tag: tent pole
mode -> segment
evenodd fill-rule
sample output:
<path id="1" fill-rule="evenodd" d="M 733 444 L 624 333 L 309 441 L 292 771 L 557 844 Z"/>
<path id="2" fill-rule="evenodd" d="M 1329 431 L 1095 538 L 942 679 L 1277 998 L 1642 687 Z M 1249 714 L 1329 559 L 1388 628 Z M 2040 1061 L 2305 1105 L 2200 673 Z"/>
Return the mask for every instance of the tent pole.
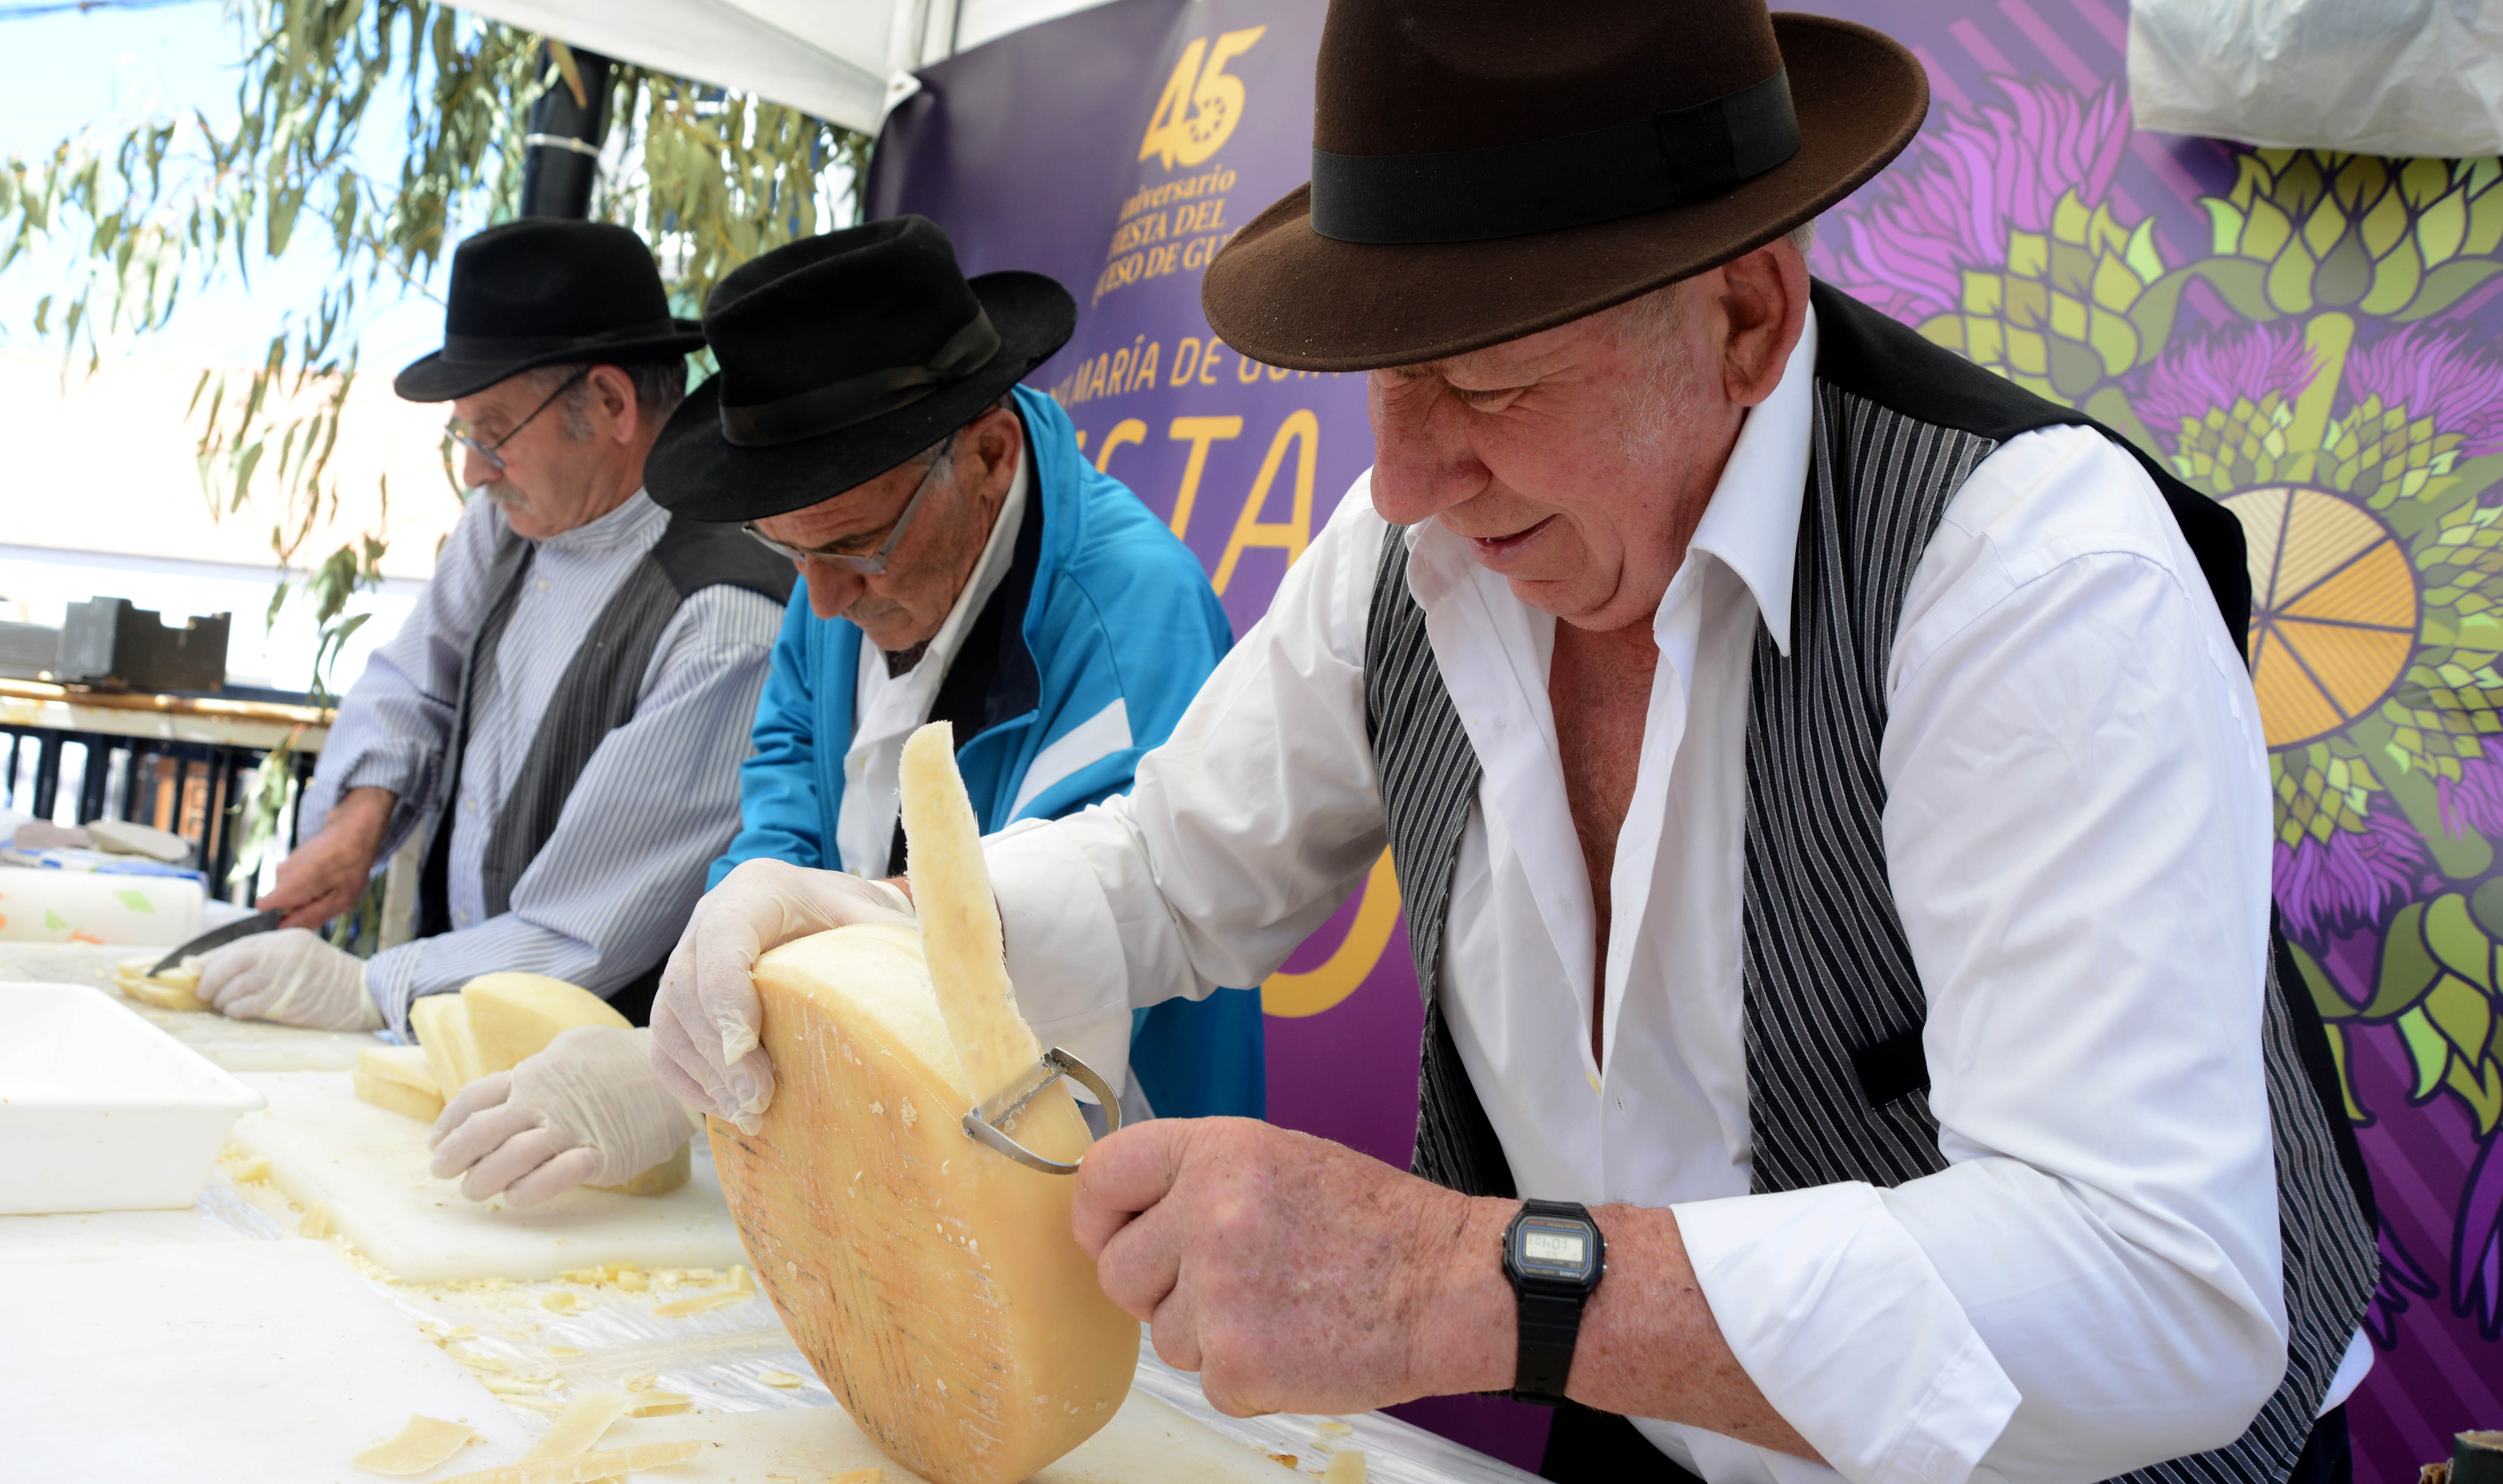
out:
<path id="1" fill-rule="evenodd" d="M 580 49 L 569 49 L 582 88 L 580 96 L 562 75 L 534 104 L 525 140 L 526 155 L 519 214 L 526 217 L 589 218 L 600 149 L 608 125 L 610 59 Z M 556 69 L 554 53 L 543 45 L 542 67 Z"/>

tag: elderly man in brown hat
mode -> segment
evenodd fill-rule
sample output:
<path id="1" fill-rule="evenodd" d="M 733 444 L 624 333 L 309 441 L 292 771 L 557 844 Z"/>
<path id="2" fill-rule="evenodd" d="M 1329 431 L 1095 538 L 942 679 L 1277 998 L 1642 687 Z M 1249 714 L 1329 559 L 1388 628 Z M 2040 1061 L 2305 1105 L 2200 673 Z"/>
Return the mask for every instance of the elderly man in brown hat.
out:
<path id="1" fill-rule="evenodd" d="M 2320 1030 L 2270 927 L 2271 789 L 2240 637 L 2249 600 L 2235 522 L 2079 414 L 2031 397 L 1809 279 L 1797 234 L 1906 143 L 1928 103 L 1917 61 L 1869 29 L 1733 0 L 1538 5 L 1334 0 L 1320 51 L 1313 181 L 1246 225 L 1206 275 L 1211 326 L 1253 361 L 1368 374 L 1378 459 L 1127 795 L 1080 817 L 1006 831 L 986 846 L 1021 1006 L 1052 1020 L 1262 979 L 1392 849 L 1426 1013 L 1414 1174 L 1264 1124 L 1188 1120 L 1121 1130 L 1085 1156 L 1074 1219 L 1104 1285 L 1227 1410 L 1350 1411 L 1426 1394 L 1499 1391 L 1563 1407 L 1549 1440 L 1549 1477 L 1958 1483 L 1972 1479 L 2249 1481 L 2345 1476 L 2344 1400 L 2371 1360 L 2357 1329 L 2375 1274 L 2374 1233 L 2351 1138 L 2318 1079 Z M 740 987 L 700 910 L 691 997 L 728 1005 Z"/>

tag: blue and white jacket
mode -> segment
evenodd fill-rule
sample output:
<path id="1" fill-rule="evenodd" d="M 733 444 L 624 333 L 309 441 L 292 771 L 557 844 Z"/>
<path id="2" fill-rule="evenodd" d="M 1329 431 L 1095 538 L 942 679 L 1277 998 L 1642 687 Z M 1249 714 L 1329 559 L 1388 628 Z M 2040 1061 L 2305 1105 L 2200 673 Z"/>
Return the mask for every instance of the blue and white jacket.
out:
<path id="1" fill-rule="evenodd" d="M 1014 392 L 1034 462 L 1028 509 L 1042 512 L 1041 546 L 1018 638 L 1001 652 L 983 709 L 997 721 L 958 744 L 957 762 L 985 833 L 1018 820 L 1065 816 L 1130 788 L 1139 757 L 1164 741 L 1231 642 L 1230 626 L 1195 556 L 1121 484 L 1084 461 L 1066 414 L 1048 397 L 1021 386 Z M 836 843 L 863 633 L 848 620 L 814 618 L 803 585 L 788 606 L 755 719 L 752 755 L 740 769 L 741 829 L 708 876 L 708 887 L 748 858 L 777 858 L 811 868 L 840 869 Z M 1265 1107 L 1262 1027 L 1256 989 L 1224 989 L 1201 1001 L 1176 999 L 1134 1015 L 1130 1065 L 1133 1079 L 1158 1116 L 1262 1115 Z"/>

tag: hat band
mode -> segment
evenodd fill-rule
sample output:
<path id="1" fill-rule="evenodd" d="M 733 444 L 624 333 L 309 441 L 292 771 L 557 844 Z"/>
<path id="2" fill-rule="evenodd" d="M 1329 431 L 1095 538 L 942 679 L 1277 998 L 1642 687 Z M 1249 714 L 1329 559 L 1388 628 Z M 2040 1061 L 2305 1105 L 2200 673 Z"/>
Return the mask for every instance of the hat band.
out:
<path id="1" fill-rule="evenodd" d="M 1323 237 L 1359 244 L 1430 244 L 1522 236 L 1595 223 L 1715 197 L 1791 158 L 1801 143 L 1784 70 L 1763 82 L 1701 104 L 1570 136 L 1465 151 L 1382 155 L 1312 152 L 1311 228 Z"/>
<path id="2" fill-rule="evenodd" d="M 974 372 L 993 360 L 1003 341 L 984 310 L 977 307 L 975 319 L 954 334 L 928 363 L 866 373 L 766 403 L 737 406 L 724 402 L 718 407 L 724 439 L 737 447 L 775 446 L 840 430 L 903 408 Z"/>
<path id="3" fill-rule="evenodd" d="M 450 363 L 492 365 L 537 355 L 573 350 L 594 351 L 612 344 L 665 338 L 685 333 L 672 319 L 666 318 L 603 330 L 588 336 L 500 336 L 446 335 L 440 359 Z"/>

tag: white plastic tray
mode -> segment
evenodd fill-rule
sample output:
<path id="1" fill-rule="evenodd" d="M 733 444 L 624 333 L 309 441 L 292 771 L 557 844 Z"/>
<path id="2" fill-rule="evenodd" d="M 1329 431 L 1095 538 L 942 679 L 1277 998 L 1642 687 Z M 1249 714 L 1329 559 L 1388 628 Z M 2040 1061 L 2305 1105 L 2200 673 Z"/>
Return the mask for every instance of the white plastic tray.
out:
<path id="1" fill-rule="evenodd" d="M 0 983 L 0 1215 L 179 1208 L 197 1200 L 236 1117 L 265 1106 L 265 1097 L 93 987 L 55 984 Z"/>

